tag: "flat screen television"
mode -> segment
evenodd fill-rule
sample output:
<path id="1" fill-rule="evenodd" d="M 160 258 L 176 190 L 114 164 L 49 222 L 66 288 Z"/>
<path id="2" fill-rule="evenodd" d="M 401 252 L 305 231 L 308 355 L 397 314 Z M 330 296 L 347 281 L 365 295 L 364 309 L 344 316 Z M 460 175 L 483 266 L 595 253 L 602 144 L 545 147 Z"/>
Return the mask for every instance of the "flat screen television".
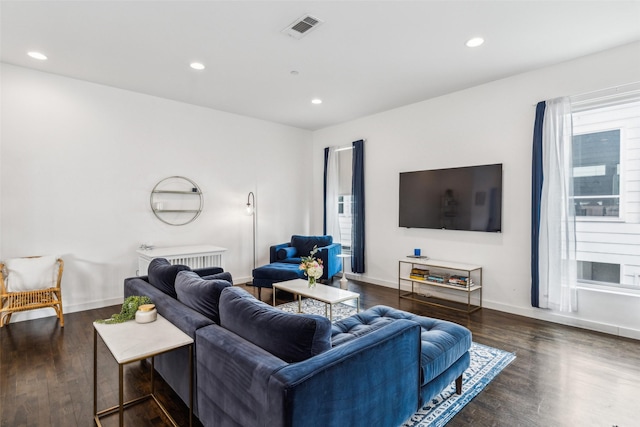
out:
<path id="1" fill-rule="evenodd" d="M 487 165 L 407 172 L 400 172 L 399 183 L 399 226 L 409 228 L 446 229 L 492 232 L 501 232 L 502 190 L 502 164 Z"/>

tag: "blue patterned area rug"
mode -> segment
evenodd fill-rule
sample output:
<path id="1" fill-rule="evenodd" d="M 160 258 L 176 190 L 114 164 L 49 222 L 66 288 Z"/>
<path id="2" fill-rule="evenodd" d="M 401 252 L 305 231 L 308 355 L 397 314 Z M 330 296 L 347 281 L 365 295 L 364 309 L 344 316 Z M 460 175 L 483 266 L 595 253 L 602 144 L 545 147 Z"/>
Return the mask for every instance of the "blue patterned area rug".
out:
<path id="1" fill-rule="evenodd" d="M 328 310 L 326 304 L 316 300 L 306 298 L 302 300 L 301 307 L 302 313 L 309 314 L 313 314 L 325 316 L 325 310 Z M 353 305 L 346 303 L 342 303 L 334 304 L 332 309 L 333 313 L 333 320 L 334 322 L 350 316 L 356 314 L 355 301 L 353 301 Z M 298 301 L 294 301 L 276 306 L 284 311 L 292 313 L 298 313 Z"/>
<path id="2" fill-rule="evenodd" d="M 441 427 L 445 425 L 469 402 L 476 396 L 510 363 L 516 358 L 515 354 L 473 342 L 470 352 L 471 358 L 470 366 L 463 374 L 463 388 L 461 396 L 455 393 L 455 383 L 451 384 L 412 416 L 401 427 Z M 302 303 L 302 313 L 325 315 L 325 304 L 314 300 L 304 299 Z M 341 303 L 334 305 L 333 310 L 334 321 L 353 315 L 356 311 L 354 306 Z M 277 306 L 285 311 L 294 313 L 298 312 L 298 302 L 292 302 Z"/>
<path id="3" fill-rule="evenodd" d="M 450 420 L 469 402 L 477 395 L 510 363 L 516 358 L 515 354 L 473 342 L 470 350 L 471 360 L 470 366 L 463 374 L 463 388 L 461 396 L 456 394 L 454 383 L 450 385 L 414 414 L 402 427 L 442 427 Z"/>

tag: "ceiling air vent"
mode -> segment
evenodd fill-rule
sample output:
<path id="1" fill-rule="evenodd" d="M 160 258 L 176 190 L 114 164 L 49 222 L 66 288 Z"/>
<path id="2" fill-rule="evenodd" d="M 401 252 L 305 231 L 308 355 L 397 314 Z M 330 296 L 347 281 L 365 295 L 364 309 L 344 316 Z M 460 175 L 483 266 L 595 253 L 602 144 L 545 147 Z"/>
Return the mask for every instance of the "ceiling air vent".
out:
<path id="1" fill-rule="evenodd" d="M 296 20 L 283 30 L 282 32 L 296 39 L 300 39 L 307 34 L 313 29 L 324 22 L 317 18 L 310 15 L 303 15 L 302 17 Z"/>

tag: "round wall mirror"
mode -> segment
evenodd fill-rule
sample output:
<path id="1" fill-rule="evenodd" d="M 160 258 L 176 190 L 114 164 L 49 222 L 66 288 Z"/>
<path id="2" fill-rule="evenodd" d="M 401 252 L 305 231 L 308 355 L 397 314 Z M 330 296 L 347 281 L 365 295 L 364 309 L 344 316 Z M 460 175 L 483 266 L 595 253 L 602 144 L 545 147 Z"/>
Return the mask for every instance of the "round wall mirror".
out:
<path id="1" fill-rule="evenodd" d="M 172 176 L 162 180 L 156 184 L 151 193 L 150 198 L 150 205 L 154 214 L 158 219 L 167 224 L 176 226 L 189 224 L 195 220 L 200 214 L 203 208 L 203 195 L 201 190 L 195 182 L 185 177 L 179 176 Z"/>

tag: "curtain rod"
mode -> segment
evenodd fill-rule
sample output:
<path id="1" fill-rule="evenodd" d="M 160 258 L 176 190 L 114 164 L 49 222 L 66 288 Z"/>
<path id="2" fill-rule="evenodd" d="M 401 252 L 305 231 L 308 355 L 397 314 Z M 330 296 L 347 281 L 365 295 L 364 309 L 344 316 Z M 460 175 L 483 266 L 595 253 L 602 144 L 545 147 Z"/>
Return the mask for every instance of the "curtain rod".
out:
<path id="1" fill-rule="evenodd" d="M 575 98 L 579 102 L 583 98 L 587 98 L 592 99 L 598 97 L 607 97 L 620 94 L 620 93 L 633 92 L 640 89 L 640 82 L 634 82 L 630 83 L 606 88 L 582 93 L 570 96 L 571 99 Z"/>
<path id="2" fill-rule="evenodd" d="M 570 98 L 572 105 L 579 106 L 582 104 L 590 104 L 601 100 L 614 99 L 622 96 L 627 97 L 631 97 L 640 96 L 640 82 L 633 82 L 631 83 L 600 89 L 593 91 L 585 92 L 574 95 L 568 96 Z M 537 106 L 537 102 L 533 106 Z"/>
<path id="3" fill-rule="evenodd" d="M 335 149 L 336 152 L 341 151 L 351 150 L 354 148 L 353 145 L 343 145 L 345 146 L 340 146 Z M 362 139 L 363 142 L 367 140 L 366 139 Z"/>
<path id="4" fill-rule="evenodd" d="M 353 148 L 353 146 L 343 146 L 338 148 L 334 151 L 338 152 L 341 151 L 352 150 Z"/>
<path id="5" fill-rule="evenodd" d="M 640 82 L 637 82 L 628 84 L 572 96 L 569 98 L 572 106 L 572 111 L 577 112 L 588 110 L 597 107 L 610 107 L 626 103 L 640 100 Z"/>

